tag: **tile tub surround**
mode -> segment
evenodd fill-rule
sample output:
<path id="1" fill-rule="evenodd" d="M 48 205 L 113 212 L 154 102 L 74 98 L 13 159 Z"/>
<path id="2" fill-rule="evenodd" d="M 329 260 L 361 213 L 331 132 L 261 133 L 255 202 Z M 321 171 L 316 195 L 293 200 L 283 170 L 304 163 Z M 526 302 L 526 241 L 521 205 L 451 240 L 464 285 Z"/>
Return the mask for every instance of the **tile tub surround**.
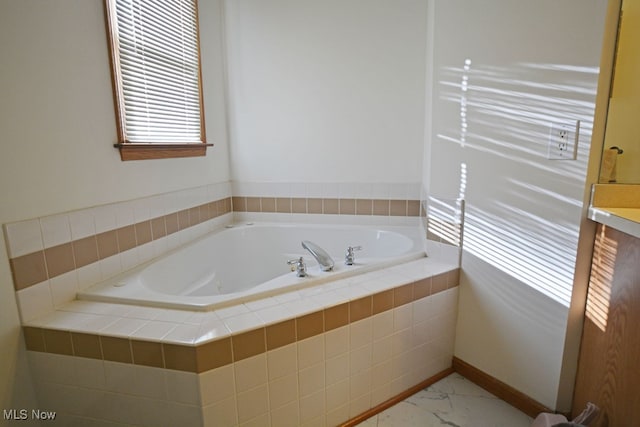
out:
<path id="1" fill-rule="evenodd" d="M 83 312 L 59 311 L 25 328 L 27 345 L 35 364 L 64 360 L 68 370 L 75 364 L 90 364 L 105 370 L 139 372 L 143 376 L 180 377 L 193 388 L 197 383 L 201 400 L 192 409 L 191 417 L 203 417 L 204 425 L 236 425 L 248 422 L 264 425 L 283 425 L 282 420 L 293 420 L 292 425 L 303 425 L 308 422 L 335 425 L 359 414 L 450 366 L 456 315 L 458 268 L 444 265 L 431 265 L 424 259 L 379 272 L 367 273 L 360 282 L 345 281 L 320 286 L 313 295 L 300 290 L 283 295 L 276 306 L 273 298 L 207 313 L 192 313 L 193 319 L 178 319 L 176 310 L 130 307 L 134 316 L 155 319 L 145 321 L 135 317 L 111 316 L 112 323 L 106 326 Z M 85 387 L 75 383 L 87 380 L 82 378 L 54 381 L 37 374 L 46 370 L 35 367 L 36 382 L 46 383 L 44 401 L 54 402 L 60 391 L 83 394 Z M 67 310 L 94 311 L 100 305 L 105 313 L 111 304 L 92 303 L 88 305 L 79 301 L 71 303 Z M 99 384 L 90 386 L 92 392 L 117 400 L 123 398 L 119 392 Z M 167 397 L 139 396 L 127 390 L 131 401 L 144 400 L 143 404 L 160 406 Z M 159 324 L 168 323 L 167 316 L 177 324 L 172 330 L 160 329 Z M 237 326 L 251 318 L 260 324 L 259 328 Z M 75 408 L 69 417 L 82 417 L 81 408 Z M 114 414 L 105 414 L 105 419 L 121 422 L 126 420 L 113 420 Z M 309 308 L 310 300 L 322 309 Z M 128 307 L 111 307 L 112 313 Z M 121 332 L 112 336 L 106 332 L 117 330 Z M 299 314 L 289 315 L 296 308 Z"/>
<path id="2" fill-rule="evenodd" d="M 233 221 L 230 191 L 231 183 L 220 183 L 129 201 L 105 205 L 29 220 L 4 224 L 4 232 L 19 312 L 23 324 L 51 312 L 76 298 L 76 292 L 164 254 L 205 234 L 221 228 Z"/>
<path id="3" fill-rule="evenodd" d="M 386 219 L 407 220 L 419 217 L 420 201 L 405 198 L 414 193 L 410 184 L 380 185 L 386 191 L 373 191 L 377 186 L 364 186 L 369 190 L 361 194 L 377 196 L 388 195 L 388 199 L 339 198 L 338 194 L 359 195 L 351 191 L 345 191 L 352 186 L 330 185 L 329 198 L 283 197 L 283 191 L 291 189 L 294 184 L 282 186 L 267 185 L 259 186 L 265 191 L 273 191 L 278 196 L 258 197 L 231 196 L 232 183 L 227 182 L 129 201 L 7 224 L 4 228 L 14 286 L 22 320 L 26 322 L 51 311 L 74 299 L 76 292 L 165 253 L 206 233 L 218 229 L 252 211 L 263 215 L 285 215 L 300 214 L 296 218 L 301 221 L 326 217 L 332 220 L 366 218 L 373 222 Z"/>

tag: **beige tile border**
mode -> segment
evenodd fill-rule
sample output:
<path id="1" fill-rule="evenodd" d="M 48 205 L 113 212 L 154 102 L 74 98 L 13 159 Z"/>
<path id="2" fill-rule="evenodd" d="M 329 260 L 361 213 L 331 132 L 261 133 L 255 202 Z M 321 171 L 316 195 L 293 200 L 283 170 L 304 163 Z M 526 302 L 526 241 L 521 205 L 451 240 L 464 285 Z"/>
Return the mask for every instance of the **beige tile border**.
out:
<path id="1" fill-rule="evenodd" d="M 233 212 L 293 213 L 353 215 L 405 216 L 415 217 L 420 216 L 420 200 L 380 200 L 349 198 L 303 198 L 236 196 L 232 196 Z"/>
<path id="2" fill-rule="evenodd" d="M 458 286 L 460 270 L 457 268 L 448 272 L 422 279 L 345 303 L 270 325 L 195 346 L 140 340 L 45 328 L 23 326 L 27 350 L 33 351 L 68 355 L 113 361 L 189 372 L 200 373 L 236 362 L 299 341 L 316 336 L 329 331 Z"/>

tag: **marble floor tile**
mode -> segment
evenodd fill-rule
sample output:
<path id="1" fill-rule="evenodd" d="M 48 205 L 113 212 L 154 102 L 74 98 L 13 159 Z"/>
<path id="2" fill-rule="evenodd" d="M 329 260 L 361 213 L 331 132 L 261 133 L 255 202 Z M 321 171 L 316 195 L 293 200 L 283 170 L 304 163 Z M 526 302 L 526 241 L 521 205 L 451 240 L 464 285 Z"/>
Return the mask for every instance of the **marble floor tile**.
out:
<path id="1" fill-rule="evenodd" d="M 454 373 L 379 414 L 363 422 L 358 426 L 367 427 L 436 427 L 440 426 L 459 427 L 530 427 L 533 420 L 518 410 L 458 374 Z"/>

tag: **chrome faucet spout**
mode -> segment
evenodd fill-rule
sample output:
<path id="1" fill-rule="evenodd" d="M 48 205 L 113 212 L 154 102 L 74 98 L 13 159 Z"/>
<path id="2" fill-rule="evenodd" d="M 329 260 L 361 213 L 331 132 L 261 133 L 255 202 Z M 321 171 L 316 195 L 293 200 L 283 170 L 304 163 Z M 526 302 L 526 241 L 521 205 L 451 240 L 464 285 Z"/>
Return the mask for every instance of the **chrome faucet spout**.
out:
<path id="1" fill-rule="evenodd" d="M 316 244 L 312 242 L 306 240 L 302 242 L 302 247 L 311 253 L 312 256 L 316 259 L 319 264 L 322 271 L 328 271 L 332 270 L 334 266 L 334 262 L 330 255 L 323 249 Z"/>

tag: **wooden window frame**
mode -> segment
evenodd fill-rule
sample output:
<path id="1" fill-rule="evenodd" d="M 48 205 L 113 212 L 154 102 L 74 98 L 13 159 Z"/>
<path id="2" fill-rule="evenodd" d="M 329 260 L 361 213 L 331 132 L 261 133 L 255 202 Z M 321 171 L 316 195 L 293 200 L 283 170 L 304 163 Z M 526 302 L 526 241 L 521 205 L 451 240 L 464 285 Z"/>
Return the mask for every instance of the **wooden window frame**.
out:
<path id="1" fill-rule="evenodd" d="M 206 148 L 214 145 L 206 142 L 204 101 L 203 97 L 199 22 L 198 9 L 198 0 L 194 0 L 195 4 L 195 19 L 198 67 L 198 81 L 200 116 L 200 142 L 179 143 L 135 142 L 127 141 L 126 133 L 124 103 L 124 97 L 122 89 L 117 30 L 113 24 L 114 20 L 113 15 L 115 8 L 114 0 L 104 0 L 105 22 L 108 39 L 114 106 L 115 111 L 118 142 L 113 145 L 120 151 L 121 161 L 194 157 L 206 156 Z"/>

